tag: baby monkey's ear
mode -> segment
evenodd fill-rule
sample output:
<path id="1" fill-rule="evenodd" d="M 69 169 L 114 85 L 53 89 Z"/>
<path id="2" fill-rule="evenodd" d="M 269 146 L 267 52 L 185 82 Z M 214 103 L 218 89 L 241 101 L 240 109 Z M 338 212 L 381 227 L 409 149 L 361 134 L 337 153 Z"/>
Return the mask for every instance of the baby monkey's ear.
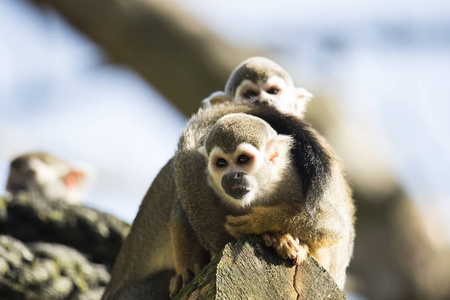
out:
<path id="1" fill-rule="evenodd" d="M 297 96 L 297 100 L 295 104 L 295 114 L 303 118 L 306 110 L 306 106 L 308 102 L 312 99 L 313 95 L 310 92 L 303 88 L 299 87 L 300 88 L 296 88 Z"/>
<path id="2" fill-rule="evenodd" d="M 203 146 L 201 146 L 196 150 L 205 157 L 205 158 L 207 162 L 209 158 L 206 150 L 206 148 L 203 144 Z"/>
<path id="3" fill-rule="evenodd" d="M 288 155 L 293 141 L 291 137 L 286 135 L 276 135 L 271 139 L 270 139 L 266 145 L 266 154 L 271 162 L 276 163 L 281 159 L 285 159 Z"/>
<path id="4" fill-rule="evenodd" d="M 213 93 L 208 97 L 202 100 L 202 107 L 205 108 L 216 105 L 228 102 L 232 102 L 230 101 L 233 100 L 222 91 L 217 91 Z"/>

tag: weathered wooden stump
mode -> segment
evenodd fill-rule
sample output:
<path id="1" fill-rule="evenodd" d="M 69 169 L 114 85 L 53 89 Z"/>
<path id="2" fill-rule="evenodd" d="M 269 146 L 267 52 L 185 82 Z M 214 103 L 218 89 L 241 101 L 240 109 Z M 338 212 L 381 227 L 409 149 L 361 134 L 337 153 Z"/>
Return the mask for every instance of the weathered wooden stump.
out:
<path id="1" fill-rule="evenodd" d="M 176 300 L 189 299 L 317 299 L 347 299 L 345 295 L 339 288 L 327 272 L 310 255 L 300 266 L 295 266 L 288 260 L 281 259 L 272 248 L 266 247 L 259 236 L 249 236 L 240 241 L 229 243 L 196 278 L 177 295 Z"/>

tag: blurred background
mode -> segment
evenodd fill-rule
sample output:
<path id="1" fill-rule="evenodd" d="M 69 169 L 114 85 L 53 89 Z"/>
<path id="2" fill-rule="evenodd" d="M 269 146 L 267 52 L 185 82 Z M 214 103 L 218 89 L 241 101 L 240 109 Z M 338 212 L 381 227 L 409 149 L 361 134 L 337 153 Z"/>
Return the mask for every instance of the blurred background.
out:
<path id="1" fill-rule="evenodd" d="M 230 72 L 242 60 L 252 55 L 266 56 L 276 61 L 291 74 L 298 86 L 304 87 L 315 95 L 306 114 L 308 119 L 331 143 L 343 160 L 355 189 L 359 212 L 358 221 L 365 226 L 359 232 L 355 253 L 353 289 L 371 299 L 380 288 L 393 291 L 381 299 L 420 299 L 429 290 L 440 290 L 426 299 L 445 299 L 446 270 L 438 276 L 442 282 L 435 279 L 421 256 L 436 252 L 446 258 L 433 258 L 438 265 L 448 262 L 448 247 L 450 235 L 450 130 L 448 91 L 450 80 L 450 3 L 444 0 L 420 1 L 309 1 L 176 1 L 163 4 L 152 1 L 136 0 L 124 5 L 114 1 L 108 6 L 101 8 L 102 3 L 45 1 L 3 0 L 0 4 L 0 196 L 4 193 L 10 159 L 28 151 L 45 151 L 65 159 L 87 172 L 91 183 L 85 204 L 112 214 L 127 222 L 132 222 L 145 193 L 159 170 L 174 153 L 179 136 L 189 115 L 196 111 L 202 99 L 212 92 L 223 88 Z M 420 223 L 409 240 L 402 241 L 408 234 L 401 230 L 391 239 L 402 245 L 386 251 L 393 260 L 415 258 L 410 267 L 400 262 L 394 271 L 385 269 L 367 271 L 357 262 L 371 259 L 381 243 L 390 243 L 382 236 L 396 227 L 410 229 Z M 406 274 L 399 282 L 405 286 L 415 285 L 420 290 L 414 296 L 396 291 L 394 274 L 417 272 L 417 283 Z M 372 287 L 361 279 L 376 276 L 377 287 Z M 430 245 L 424 250 L 410 250 L 421 244 Z M 381 221 L 377 218 L 387 212 L 392 214 Z M 408 212 L 394 209 L 408 205 Z M 401 221 L 398 216 L 412 216 Z M 373 216 L 374 206 L 380 214 Z M 393 209 L 391 203 L 401 203 Z"/>

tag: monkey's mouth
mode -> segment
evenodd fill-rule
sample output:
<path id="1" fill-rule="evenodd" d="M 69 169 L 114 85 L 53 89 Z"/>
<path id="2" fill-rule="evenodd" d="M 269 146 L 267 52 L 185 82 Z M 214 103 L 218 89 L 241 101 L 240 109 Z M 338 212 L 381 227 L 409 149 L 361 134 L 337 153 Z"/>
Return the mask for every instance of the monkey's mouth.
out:
<path id="1" fill-rule="evenodd" d="M 253 186 L 253 182 L 250 176 L 243 172 L 229 172 L 223 176 L 221 181 L 221 185 L 226 194 L 230 196 L 235 199 L 240 200 L 244 198 L 246 194 L 247 194 L 252 190 Z"/>
<path id="2" fill-rule="evenodd" d="M 225 190 L 228 195 L 236 199 L 242 199 L 247 193 L 251 191 L 251 187 L 244 187 L 238 186 L 234 186 L 227 190 Z"/>
<path id="3" fill-rule="evenodd" d="M 239 200 L 243 198 L 248 193 L 252 190 L 252 186 L 248 183 L 244 184 L 223 183 L 222 186 L 227 194 L 235 199 Z"/>

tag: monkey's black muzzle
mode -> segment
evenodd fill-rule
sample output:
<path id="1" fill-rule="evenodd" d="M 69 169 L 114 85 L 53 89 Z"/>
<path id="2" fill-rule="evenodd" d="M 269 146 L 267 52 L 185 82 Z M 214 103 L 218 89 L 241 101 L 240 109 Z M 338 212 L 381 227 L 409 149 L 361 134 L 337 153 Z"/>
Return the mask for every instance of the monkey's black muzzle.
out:
<path id="1" fill-rule="evenodd" d="M 221 183 L 222 187 L 227 194 L 232 197 L 236 199 L 242 199 L 247 193 L 251 191 L 252 187 L 252 184 L 249 177 L 250 176 L 243 172 L 229 172 L 222 177 Z"/>

